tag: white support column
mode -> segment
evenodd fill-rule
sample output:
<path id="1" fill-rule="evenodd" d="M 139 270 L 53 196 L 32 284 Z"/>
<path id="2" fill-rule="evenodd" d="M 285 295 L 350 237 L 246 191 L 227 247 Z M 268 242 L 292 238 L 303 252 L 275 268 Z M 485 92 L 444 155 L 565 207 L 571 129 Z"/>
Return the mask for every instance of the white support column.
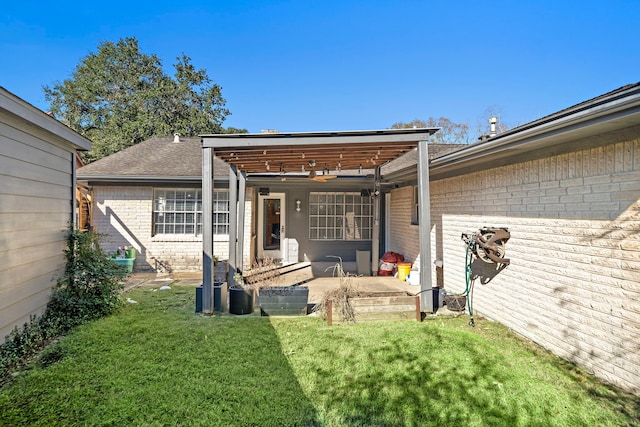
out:
<path id="1" fill-rule="evenodd" d="M 229 287 L 233 287 L 235 284 L 234 276 L 237 271 L 237 261 L 236 256 L 237 250 L 236 245 L 238 232 L 237 228 L 238 220 L 238 187 L 237 170 L 235 166 L 231 165 L 229 167 L 229 252 L 229 268 L 227 281 Z"/>
<path id="2" fill-rule="evenodd" d="M 420 262 L 421 312 L 434 312 L 433 304 L 432 281 L 431 256 L 431 226 L 430 203 L 429 168 L 428 141 L 424 140 L 419 142 L 418 147 L 418 179 L 419 201 L 419 230 Z"/>
<path id="3" fill-rule="evenodd" d="M 203 213 L 202 217 L 203 223 L 203 270 L 202 310 L 204 314 L 209 314 L 213 313 L 213 280 L 214 269 L 213 260 L 213 203 L 213 166 L 214 150 L 211 148 L 203 148 L 202 169 L 202 193 Z"/>
<path id="4" fill-rule="evenodd" d="M 244 230 L 245 226 L 245 212 L 246 178 L 246 173 L 241 171 L 238 174 L 239 181 L 238 200 L 238 214 L 237 225 L 236 262 L 241 272 L 243 269 Z"/>

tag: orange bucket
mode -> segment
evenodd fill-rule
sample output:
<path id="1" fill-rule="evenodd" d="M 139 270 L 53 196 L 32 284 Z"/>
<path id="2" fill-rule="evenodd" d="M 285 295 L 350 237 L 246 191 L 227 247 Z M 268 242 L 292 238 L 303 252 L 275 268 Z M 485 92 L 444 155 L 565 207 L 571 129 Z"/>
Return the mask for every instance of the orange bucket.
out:
<path id="1" fill-rule="evenodd" d="M 398 279 L 405 281 L 408 276 L 410 273 L 412 264 L 411 263 L 401 262 L 402 263 L 398 263 Z"/>

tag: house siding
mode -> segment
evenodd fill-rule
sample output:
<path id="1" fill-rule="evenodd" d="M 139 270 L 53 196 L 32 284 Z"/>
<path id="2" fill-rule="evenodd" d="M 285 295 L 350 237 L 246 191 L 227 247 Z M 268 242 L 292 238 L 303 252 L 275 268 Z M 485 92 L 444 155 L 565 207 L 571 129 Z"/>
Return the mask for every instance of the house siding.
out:
<path id="1" fill-rule="evenodd" d="M 473 268 L 478 277 L 474 285 L 473 306 L 476 313 L 497 321 L 562 357 L 578 364 L 606 381 L 636 393 L 640 391 L 640 128 L 635 127 L 599 138 L 600 146 L 431 182 L 432 252 L 444 261 L 444 288 L 458 293 L 465 289 L 465 247 L 460 234 L 472 232 L 484 226 L 502 226 L 510 228 L 511 238 L 506 245 L 506 256 L 512 263 L 498 274 L 494 265 L 475 262 Z M 410 187 L 392 192 L 393 207 L 399 209 L 391 223 L 394 246 L 411 254 L 415 253 L 414 243 L 407 243 L 411 236 L 410 215 Z"/>
<path id="2" fill-rule="evenodd" d="M 93 213 L 92 224 L 96 232 L 103 234 L 102 246 L 105 251 L 112 252 L 122 245 L 133 246 L 137 250 L 134 272 L 194 272 L 202 270 L 202 253 L 203 249 L 202 236 L 164 235 L 152 236 L 153 186 L 107 186 L 93 185 Z M 221 259 L 227 259 L 229 251 L 229 235 L 215 235 L 214 240 L 214 253 Z M 251 194 L 247 191 L 246 215 L 251 218 Z M 250 246 L 250 233 L 245 231 L 245 248 Z M 246 266 L 249 261 L 248 250 L 244 262 Z M 171 187 L 163 184 L 162 188 Z"/>
<path id="3" fill-rule="evenodd" d="M 49 300 L 52 287 L 61 275 L 65 260 L 63 252 L 66 246 L 66 232 L 72 218 L 73 170 L 75 159 L 75 149 L 61 138 L 52 136 L 38 127 L 0 111 L 0 174 L 2 178 L 0 189 L 0 281 L 0 344 L 13 328 L 29 321 L 30 316 L 42 314 Z"/>

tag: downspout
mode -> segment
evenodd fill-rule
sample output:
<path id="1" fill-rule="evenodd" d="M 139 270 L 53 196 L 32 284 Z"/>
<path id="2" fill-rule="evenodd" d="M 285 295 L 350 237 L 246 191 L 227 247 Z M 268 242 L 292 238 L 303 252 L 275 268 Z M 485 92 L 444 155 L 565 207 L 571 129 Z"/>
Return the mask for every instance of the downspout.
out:
<path id="1" fill-rule="evenodd" d="M 77 206 L 76 208 L 77 201 L 76 162 L 76 158 L 77 152 L 74 150 L 71 154 L 71 190 L 71 215 L 70 222 L 72 225 L 72 229 L 77 230 L 78 228 L 78 221 L 76 221 L 76 214 Z"/>

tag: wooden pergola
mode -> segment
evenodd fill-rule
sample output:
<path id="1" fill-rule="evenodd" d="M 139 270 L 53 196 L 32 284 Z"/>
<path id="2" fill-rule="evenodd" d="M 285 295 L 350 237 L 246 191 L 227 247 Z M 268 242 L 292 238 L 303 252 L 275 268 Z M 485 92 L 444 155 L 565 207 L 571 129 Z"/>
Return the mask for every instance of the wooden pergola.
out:
<path id="1" fill-rule="evenodd" d="M 202 135 L 203 161 L 202 173 L 203 219 L 203 313 L 212 313 L 216 305 L 213 296 L 213 163 L 214 156 L 229 164 L 229 190 L 230 212 L 228 285 L 232 285 L 243 253 L 244 205 L 246 182 L 248 174 L 273 174 L 306 173 L 324 175 L 345 170 L 373 169 L 376 185 L 380 178 L 380 167 L 414 149 L 418 150 L 418 177 L 420 216 L 420 271 L 422 311 L 431 311 L 433 307 L 430 299 L 431 279 L 430 230 L 428 138 L 440 128 L 415 128 L 362 131 L 240 134 L 222 134 Z M 372 270 L 376 272 L 379 255 L 380 217 L 380 200 L 374 198 L 374 220 L 372 244 Z"/>

